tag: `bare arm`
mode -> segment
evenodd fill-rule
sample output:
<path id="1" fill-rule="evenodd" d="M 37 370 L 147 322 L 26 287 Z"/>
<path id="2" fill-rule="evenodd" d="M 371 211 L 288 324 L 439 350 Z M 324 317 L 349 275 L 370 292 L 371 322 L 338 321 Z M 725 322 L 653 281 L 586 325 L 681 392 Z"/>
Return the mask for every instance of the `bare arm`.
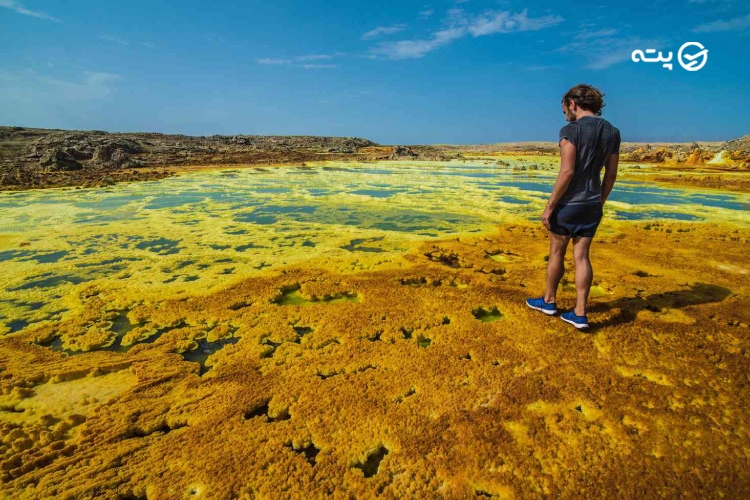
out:
<path id="1" fill-rule="evenodd" d="M 561 162 L 560 171 L 558 175 L 547 205 L 553 209 L 567 189 L 574 175 L 575 169 L 576 147 L 569 141 L 565 138 L 561 142 Z"/>
<path id="2" fill-rule="evenodd" d="M 562 139 L 561 144 L 561 167 L 551 194 L 542 216 L 543 225 L 549 230 L 550 229 L 549 218 L 554 208 L 569 186 L 575 172 L 575 167 L 576 149 L 574 144 L 566 139 Z"/>
<path id="3" fill-rule="evenodd" d="M 605 174 L 602 183 L 602 204 L 606 203 L 606 200 L 613 188 L 617 175 L 619 159 L 619 154 L 613 154 L 610 154 L 605 164 Z"/>

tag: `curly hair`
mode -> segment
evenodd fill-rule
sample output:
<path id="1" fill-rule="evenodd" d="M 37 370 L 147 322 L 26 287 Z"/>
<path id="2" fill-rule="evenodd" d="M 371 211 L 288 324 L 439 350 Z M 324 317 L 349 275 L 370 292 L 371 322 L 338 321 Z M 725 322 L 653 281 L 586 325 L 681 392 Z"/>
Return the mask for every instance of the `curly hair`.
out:
<path id="1" fill-rule="evenodd" d="M 591 85 L 583 84 L 579 84 L 567 91 L 563 97 L 562 101 L 567 107 L 571 102 L 575 102 L 577 106 L 593 112 L 598 116 L 602 115 L 601 110 L 605 105 L 603 100 L 604 94 L 599 90 Z"/>

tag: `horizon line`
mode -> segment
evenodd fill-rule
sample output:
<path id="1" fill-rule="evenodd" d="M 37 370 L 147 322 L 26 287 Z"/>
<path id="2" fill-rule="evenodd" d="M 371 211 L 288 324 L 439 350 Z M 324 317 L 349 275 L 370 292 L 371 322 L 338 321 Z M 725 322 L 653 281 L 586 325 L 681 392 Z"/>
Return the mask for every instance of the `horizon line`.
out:
<path id="1" fill-rule="evenodd" d="M 473 146 L 503 144 L 531 143 L 538 144 L 558 144 L 553 140 L 527 140 L 523 139 L 491 142 L 459 142 L 455 143 L 445 142 L 386 143 L 380 143 L 360 135 L 332 135 L 291 133 L 293 134 L 280 134 L 276 133 L 268 134 L 229 133 L 217 134 L 190 134 L 170 132 L 150 131 L 130 131 L 97 129 L 53 128 L 18 125 L 4 125 L 0 124 L 0 128 L 17 129 L 43 130 L 65 132 L 101 132 L 109 134 L 156 134 L 191 137 L 233 137 L 237 136 L 256 137 L 326 137 L 366 139 L 381 146 Z M 724 143 L 750 135 L 749 133 L 725 139 L 717 140 L 667 140 L 661 139 L 622 141 L 622 144 L 686 144 L 690 143 L 707 144 Z"/>

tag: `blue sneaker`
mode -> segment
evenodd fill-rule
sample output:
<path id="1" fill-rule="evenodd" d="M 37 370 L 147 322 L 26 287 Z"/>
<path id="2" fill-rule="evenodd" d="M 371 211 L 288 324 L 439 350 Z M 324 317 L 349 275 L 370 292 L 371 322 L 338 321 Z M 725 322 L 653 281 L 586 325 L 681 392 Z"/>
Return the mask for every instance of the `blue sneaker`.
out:
<path id="1" fill-rule="evenodd" d="M 538 298 L 530 298 L 526 299 L 526 304 L 531 308 L 542 312 L 548 315 L 553 315 L 557 313 L 556 303 L 549 303 L 545 302 L 543 296 Z"/>
<path id="2" fill-rule="evenodd" d="M 572 310 L 561 314 L 560 318 L 564 321 L 571 324 L 579 329 L 585 329 L 589 328 L 588 321 L 586 316 L 579 316 L 575 314 L 574 310 Z"/>

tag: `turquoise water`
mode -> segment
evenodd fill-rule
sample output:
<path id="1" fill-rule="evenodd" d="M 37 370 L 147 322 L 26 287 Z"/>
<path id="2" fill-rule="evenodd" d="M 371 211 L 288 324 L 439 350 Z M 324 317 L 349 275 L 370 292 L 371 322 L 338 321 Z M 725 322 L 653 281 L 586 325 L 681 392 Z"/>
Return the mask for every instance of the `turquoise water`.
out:
<path id="1" fill-rule="evenodd" d="M 238 169 L 225 174 L 219 171 L 194 173 L 177 178 L 97 189 L 73 190 L 52 190 L 3 194 L 0 203 L 0 232 L 22 231 L 44 222 L 27 211 L 37 205 L 44 210 L 58 204 L 75 208 L 73 223 L 91 225 L 143 218 L 146 212 L 164 210 L 179 213 L 206 210 L 208 205 L 235 211 L 234 221 L 273 225 L 283 219 L 324 223 L 342 221 L 341 211 L 351 211 L 343 223 L 369 227 L 370 212 L 367 206 L 369 198 L 409 200 L 409 203 L 394 203 L 394 212 L 388 219 L 402 221 L 404 231 L 415 231 L 409 223 L 428 221 L 437 232 L 450 232 L 452 220 L 470 221 L 466 214 L 458 213 L 455 206 L 447 213 L 433 210 L 438 197 L 452 201 L 463 195 L 479 201 L 497 201 L 504 204 L 533 205 L 525 208 L 536 210 L 535 201 L 546 199 L 554 181 L 554 172 L 512 172 L 507 168 L 485 165 L 409 163 L 381 165 L 377 168 L 366 166 L 327 167 L 299 170 L 294 167 L 264 170 Z M 619 181 L 608 201 L 631 205 L 618 211 L 618 217 L 630 218 L 625 212 L 667 205 L 668 210 L 647 210 L 651 217 L 672 219 L 693 213 L 692 219 L 705 219 L 707 214 L 694 213 L 696 207 L 750 211 L 750 202 L 745 195 L 707 193 L 650 186 L 642 183 Z M 333 214 L 323 199 L 347 194 L 362 196 Z M 411 202 L 421 205 L 416 197 L 422 198 L 424 209 L 414 209 Z M 400 211 L 398 205 L 406 206 L 410 210 Z M 8 258 L 8 253 L 0 253 L 0 258 Z M 294 174 L 307 173 L 302 179 Z M 484 195 L 484 190 L 498 195 Z M 383 176 L 392 178 L 382 183 Z"/>
<path id="2" fill-rule="evenodd" d="M 508 167 L 481 162 L 382 162 L 375 164 L 334 163 L 310 167 L 256 168 L 199 171 L 172 178 L 89 189 L 53 189 L 0 194 L 0 271 L 5 279 L 0 295 L 0 331 L 15 332 L 38 320 L 59 318 L 66 310 L 63 298 L 79 286 L 97 282 L 137 287 L 140 294 L 165 289 L 177 294 L 196 287 L 204 290 L 281 265 L 300 263 L 312 258 L 348 260 L 355 269 L 365 269 L 408 249 L 413 241 L 494 230 L 498 225 L 522 219 L 537 220 L 555 182 L 557 159 L 539 159 L 540 171 L 515 171 Z M 747 195 L 656 187 L 641 183 L 619 181 L 605 207 L 605 219 L 642 220 L 725 221 L 747 225 L 750 199 Z"/>

